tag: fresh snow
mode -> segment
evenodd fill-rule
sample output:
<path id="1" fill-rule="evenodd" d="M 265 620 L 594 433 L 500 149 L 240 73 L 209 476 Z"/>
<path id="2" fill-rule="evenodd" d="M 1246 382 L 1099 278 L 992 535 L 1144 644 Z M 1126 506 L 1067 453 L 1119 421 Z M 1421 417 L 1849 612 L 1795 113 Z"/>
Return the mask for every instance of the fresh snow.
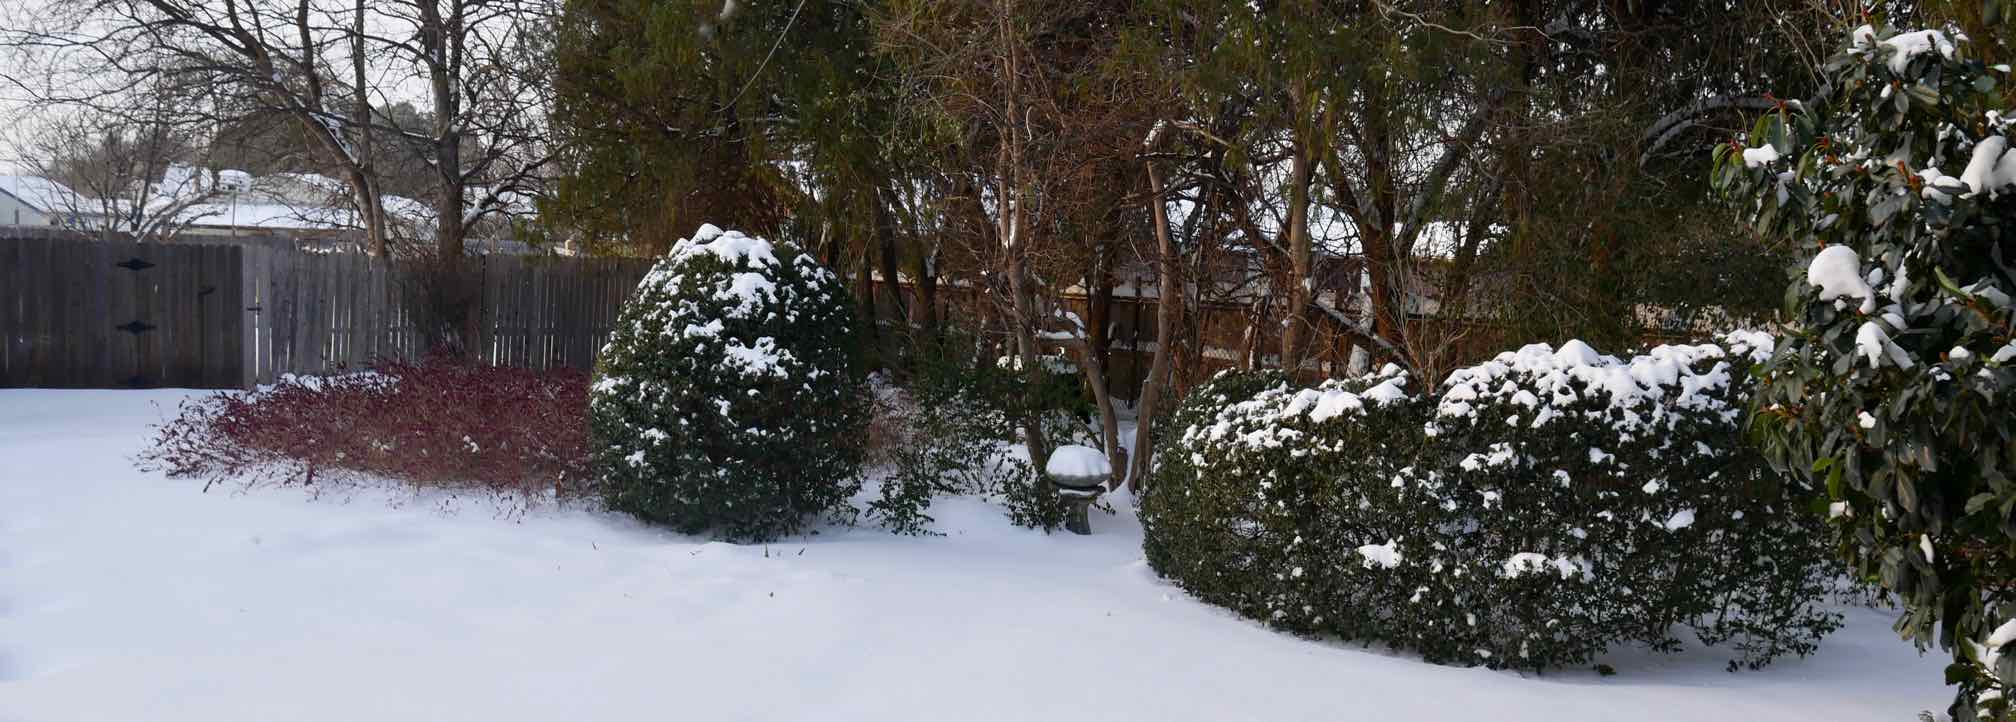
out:
<path id="1" fill-rule="evenodd" d="M 1585 562 L 1578 559 L 1559 558 L 1551 559 L 1542 554 L 1531 552 L 1520 552 L 1507 559 L 1502 566 L 1502 573 L 1509 578 L 1519 577 L 1529 572 L 1540 572 L 1552 568 L 1563 579 L 1573 578 L 1579 574 L 1586 578 L 1590 572 Z"/>
<path id="2" fill-rule="evenodd" d="M 1987 644 L 1990 648 L 1999 650 L 2004 645 L 2016 640 L 2016 619 L 2012 619 L 1999 626 L 1989 637 Z"/>
<path id="3" fill-rule="evenodd" d="M 1094 514 L 1092 536 L 1045 535 L 1008 526 L 999 507 L 966 497 L 940 500 L 929 510 L 944 538 L 899 537 L 869 526 L 750 546 L 713 543 L 643 527 L 616 515 L 576 510 L 501 511 L 489 503 L 378 490 L 201 489 L 203 482 L 134 471 L 130 457 L 187 391 L 0 391 L 0 721 L 25 722 L 284 720 L 291 722 L 637 720 L 1266 720 L 1280 722 L 1376 719 L 1509 721 L 1766 719 L 1892 722 L 1947 705 L 1940 655 L 1921 657 L 1889 631 L 1894 614 L 1847 607 L 1847 624 L 1808 659 L 1785 658 L 1758 672 L 1725 673 L 1728 650 L 1694 648 L 1672 656 L 1625 648 L 1602 657 L 1617 676 L 1570 668 L 1536 676 L 1425 664 L 1415 657 L 1279 633 L 1188 597 L 1146 568 L 1131 500 L 1119 493 L 1116 515 Z"/>
<path id="4" fill-rule="evenodd" d="M 1755 168 L 1763 166 L 1780 159 L 1780 154 L 1775 147 L 1767 143 L 1761 147 L 1743 149 L 1742 156 L 1747 168 Z"/>
<path id="5" fill-rule="evenodd" d="M 1913 367 L 1914 363 L 1909 354 L 1894 343 L 1880 325 L 1874 321 L 1868 321 L 1859 325 L 1855 340 L 1858 355 L 1862 356 L 1872 369 L 1880 366 L 1883 358 L 1887 356 L 1895 366 L 1907 370 Z"/>
<path id="6" fill-rule="evenodd" d="M 1389 540 L 1384 544 L 1369 544 L 1358 547 L 1356 551 L 1363 560 L 1364 565 L 1368 568 L 1376 566 L 1380 568 L 1391 569 L 1399 566 L 1403 557 L 1396 540 Z"/>
<path id="7" fill-rule="evenodd" d="M 1853 248 L 1842 245 L 1832 245 L 1821 250 L 1810 263 L 1807 273 L 1808 284 L 1821 288 L 1819 298 L 1823 301 L 1850 298 L 1861 299 L 1859 310 L 1863 313 L 1873 312 L 1875 294 L 1868 281 L 1864 278 L 1859 257 Z"/>
<path id="8" fill-rule="evenodd" d="M 2008 140 L 2001 135 L 1990 135 L 1977 142 L 1959 180 L 1975 193 L 1993 193 L 2002 187 L 2016 182 L 2016 158 L 2004 158 Z"/>
<path id="9" fill-rule="evenodd" d="M 1081 477 L 1110 475 L 1112 471 L 1109 460 L 1104 453 L 1097 449 L 1081 445 L 1063 445 L 1056 448 L 1049 457 L 1045 466 L 1046 472 L 1053 476 L 1064 476 Z"/>
<path id="10" fill-rule="evenodd" d="M 1855 29 L 1852 33 L 1852 38 L 1853 44 L 1859 47 L 1873 46 L 1875 42 L 1876 30 L 1872 25 L 1865 24 Z"/>
<path id="11" fill-rule="evenodd" d="M 668 258 L 683 258 L 690 255 L 711 254 L 732 265 L 740 265 L 746 261 L 752 265 L 764 267 L 775 267 L 778 263 L 773 247 L 769 242 L 761 238 L 749 236 L 737 231 L 725 231 L 711 224 L 702 224 L 689 239 L 681 239 L 668 251 Z"/>
<path id="12" fill-rule="evenodd" d="M 1908 65 L 1913 58 L 1936 51 L 1944 57 L 1951 58 L 1956 50 L 1954 45 L 1943 32 L 1936 30 L 1921 30 L 1899 34 L 1881 42 L 1881 44 L 1893 50 L 1886 62 L 1893 75 L 1903 75 L 1908 69 Z M 1858 30 L 1857 35 L 1858 39 L 1862 36 Z"/>
<path id="13" fill-rule="evenodd" d="M 1438 401 L 1437 416 L 1445 418 L 1474 418 L 1479 399 L 1503 398 L 1525 406 L 1541 405 L 1529 426 L 1538 429 L 1559 416 L 1578 401 L 1578 388 L 1597 390 L 1620 415 L 1619 427 L 1632 431 L 1657 422 L 1666 414 L 1661 406 L 1653 409 L 1654 418 L 1646 418 L 1636 409 L 1643 400 L 1663 400 L 1670 391 L 1674 408 L 1701 408 L 1715 404 L 1705 392 L 1725 388 L 1731 379 L 1729 363 L 1718 362 L 1699 374 L 1691 367 L 1699 361 L 1743 357 L 1758 361 L 1768 357 L 1772 349 L 1769 339 L 1747 332 L 1733 332 L 1722 338 L 1724 346 L 1675 344 L 1659 346 L 1626 360 L 1600 354 L 1579 339 L 1566 342 L 1557 350 L 1544 343 L 1527 345 L 1514 352 L 1502 352 L 1491 360 L 1450 372 Z M 1599 463 L 1601 450 L 1591 449 L 1591 463 Z M 1438 433 L 1432 423 L 1428 433 Z"/>

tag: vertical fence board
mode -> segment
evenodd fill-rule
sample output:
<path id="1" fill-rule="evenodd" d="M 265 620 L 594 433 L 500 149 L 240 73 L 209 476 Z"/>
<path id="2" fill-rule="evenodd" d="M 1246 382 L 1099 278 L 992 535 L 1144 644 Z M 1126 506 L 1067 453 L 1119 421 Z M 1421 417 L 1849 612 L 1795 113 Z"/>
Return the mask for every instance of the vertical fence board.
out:
<path id="1" fill-rule="evenodd" d="M 28 346 L 28 311 L 26 306 L 29 296 L 26 286 L 31 275 L 27 266 L 29 255 L 27 241 L 0 246 L 0 283 L 7 293 L 0 295 L 0 386 L 13 387 L 28 386 L 29 368 L 26 357 Z"/>
<path id="2" fill-rule="evenodd" d="M 82 258 L 81 271 L 88 274 L 87 292 L 91 295 L 88 324 L 84 328 L 83 334 L 90 344 L 89 367 L 86 377 L 92 386 L 105 386 L 114 380 L 116 352 L 111 339 L 111 325 L 115 317 L 114 296 L 110 289 L 111 280 L 108 271 L 113 263 L 112 250 L 103 244 L 89 244 Z"/>
<path id="3" fill-rule="evenodd" d="M 382 261 L 377 258 L 366 258 L 364 280 L 361 291 L 365 309 L 365 346 L 363 350 L 366 361 L 373 361 L 384 356 L 383 342 L 389 330 L 389 324 L 384 315 L 385 296 L 383 286 Z"/>
<path id="4" fill-rule="evenodd" d="M 368 271 L 367 257 L 360 254 L 346 254 L 348 273 L 343 294 L 347 308 L 345 313 L 347 346 L 345 355 L 348 365 L 357 368 L 364 367 L 368 359 L 368 330 L 369 317 L 363 292 L 365 275 Z"/>
<path id="5" fill-rule="evenodd" d="M 310 349 L 309 343 L 314 333 L 308 328 L 306 303 L 309 293 L 309 262 L 311 258 L 308 254 L 293 252 L 285 254 L 286 280 L 284 287 L 287 325 L 284 335 L 287 358 L 279 369 L 279 373 L 299 373 L 308 371 Z"/>
<path id="6" fill-rule="evenodd" d="M 262 371 L 261 352 L 265 338 L 263 305 L 264 297 L 261 273 L 266 264 L 265 248 L 257 246 L 242 247 L 239 271 L 240 293 L 239 304 L 234 310 L 241 320 L 241 387 L 250 388 L 258 384 Z"/>
<path id="7" fill-rule="evenodd" d="M 51 244 L 49 260 L 45 272 L 48 276 L 50 295 L 42 300 L 51 316 L 50 336 L 47 340 L 50 352 L 47 362 L 50 366 L 44 385 L 60 388 L 78 387 L 84 383 L 77 376 L 76 361 L 82 328 L 89 320 L 82 317 L 81 289 L 76 287 L 83 275 L 74 269 L 81 258 L 81 249 L 74 244 Z"/>
<path id="8" fill-rule="evenodd" d="M 108 311 L 105 317 L 99 319 L 96 333 L 106 346 L 108 362 L 102 384 L 108 387 L 123 387 L 140 372 L 137 337 L 115 328 L 137 319 L 136 304 L 138 282 L 135 273 L 118 265 L 130 258 L 130 247 L 124 244 L 105 243 L 98 246 L 98 262 L 95 271 L 102 280 Z"/>
<path id="9" fill-rule="evenodd" d="M 189 377 L 197 362 L 199 344 L 191 343 L 202 299 L 197 284 L 203 253 L 202 246 L 160 246 L 155 247 L 157 268 L 164 270 L 160 297 L 165 321 L 161 342 L 165 367 L 158 384 L 165 386 L 177 385 L 177 380 Z"/>
<path id="10" fill-rule="evenodd" d="M 28 384 L 32 386 L 45 386 L 49 384 L 51 362 L 48 344 L 52 320 L 47 303 L 52 294 L 49 257 L 52 245 L 49 241 L 30 242 L 27 247 L 24 265 L 30 274 L 23 279 L 24 305 L 26 309 L 24 329 L 27 336 L 25 360 L 28 370 Z"/>
<path id="11" fill-rule="evenodd" d="M 208 320 L 202 327 L 205 361 L 202 379 L 204 387 L 233 387 L 242 385 L 245 373 L 241 348 L 244 343 L 243 285 L 242 281 L 243 247 L 219 246 L 211 249 L 214 258 L 206 267 L 208 274 L 206 286 L 215 289 L 210 295 L 211 301 L 205 308 Z"/>
<path id="12" fill-rule="evenodd" d="M 477 323 L 476 344 L 471 351 L 479 358 L 493 363 L 497 363 L 495 350 L 497 342 L 497 310 L 495 300 L 500 286 L 496 275 L 502 270 L 492 265 L 488 256 L 478 260 L 479 266 L 477 274 L 479 309 L 476 313 Z"/>
<path id="13" fill-rule="evenodd" d="M 13 357 L 16 345 L 22 345 L 19 339 L 22 314 L 20 306 L 25 297 L 19 290 L 23 282 L 21 253 L 26 243 L 0 243 L 0 389 L 27 385 L 25 378 L 17 378 L 16 374 L 25 371 L 25 365 L 17 366 Z"/>

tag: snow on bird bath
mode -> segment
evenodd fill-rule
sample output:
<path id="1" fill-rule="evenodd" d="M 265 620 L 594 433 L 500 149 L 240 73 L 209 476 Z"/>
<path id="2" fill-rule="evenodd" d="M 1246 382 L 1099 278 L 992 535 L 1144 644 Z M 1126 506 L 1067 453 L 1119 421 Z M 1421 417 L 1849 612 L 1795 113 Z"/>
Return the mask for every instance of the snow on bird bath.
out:
<path id="1" fill-rule="evenodd" d="M 1095 448 L 1079 445 L 1063 445 L 1054 450 L 1046 464 L 1046 471 L 1050 476 L 1079 477 L 1108 476 L 1113 472 L 1108 460 L 1104 453 Z"/>

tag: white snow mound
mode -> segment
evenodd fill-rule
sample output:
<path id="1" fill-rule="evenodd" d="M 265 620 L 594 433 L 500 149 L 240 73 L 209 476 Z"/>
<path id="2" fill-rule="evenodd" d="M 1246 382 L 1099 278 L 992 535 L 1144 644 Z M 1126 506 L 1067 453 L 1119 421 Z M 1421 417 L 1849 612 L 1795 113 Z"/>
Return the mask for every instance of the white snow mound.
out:
<path id="1" fill-rule="evenodd" d="M 1046 472 L 1052 476 L 1073 476 L 1077 477 L 1109 475 L 1113 472 L 1106 455 L 1098 449 L 1081 445 L 1063 445 L 1053 451 L 1046 464 Z"/>

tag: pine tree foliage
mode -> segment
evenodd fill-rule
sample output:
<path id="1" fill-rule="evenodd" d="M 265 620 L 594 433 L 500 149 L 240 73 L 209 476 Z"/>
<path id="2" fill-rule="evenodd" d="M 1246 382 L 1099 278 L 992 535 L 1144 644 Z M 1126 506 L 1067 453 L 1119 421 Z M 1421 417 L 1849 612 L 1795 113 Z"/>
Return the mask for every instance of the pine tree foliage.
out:
<path id="1" fill-rule="evenodd" d="M 1612 646 L 1634 642 L 1671 652 L 1682 645 L 1674 630 L 1688 627 L 1705 644 L 1730 644 L 1739 655 L 1729 665 L 1759 667 L 1785 654 L 1808 654 L 1840 618 L 1815 606 L 1838 568 L 1831 563 L 1818 516 L 1800 512 L 1812 492 L 1770 470 L 1742 441 L 1740 420 L 1751 357 L 1769 338 L 1747 334 L 1722 345 L 1662 346 L 1627 360 L 1598 355 L 1585 344 L 1534 345 L 1454 373 L 1434 394 L 1415 391 L 1407 374 L 1394 368 L 1363 378 L 1298 389 L 1274 374 L 1220 376 L 1188 397 L 1176 420 L 1184 453 L 1164 460 L 1141 502 L 1149 564 L 1202 599 L 1287 630 L 1384 644 L 1418 652 L 1431 662 L 1534 670 L 1585 663 Z"/>
<path id="2" fill-rule="evenodd" d="M 2004 99 L 2010 68 L 1974 59 L 1964 35 L 1940 30 L 1901 31 L 1864 26 L 1823 66 L 1827 83 L 1818 104 L 1787 103 L 1757 121 L 1749 142 L 1717 148 L 1715 184 L 1745 204 L 1745 218 L 1766 234 L 1803 243 L 1807 256 L 1786 291 L 1784 311 L 1794 324 L 1764 371 L 1755 422 L 1773 463 L 1825 487 L 1841 543 L 1859 573 L 1894 594 L 1907 608 L 1898 630 L 1921 645 L 1953 650 L 1956 663 L 1946 676 L 1961 688 L 1952 712 L 1957 720 L 2010 715 L 2003 691 L 2016 677 L 2016 656 L 2003 658 L 2002 647 L 2016 632 L 2016 445 L 2016 341 L 2012 341 L 2012 298 L 2016 290 L 2016 156 L 2005 152 L 2016 131 Z"/>
<path id="3" fill-rule="evenodd" d="M 705 225 L 690 239 L 681 239 L 640 284 L 602 353 L 590 394 L 592 457 L 610 507 L 688 534 L 711 531 L 733 540 L 765 540 L 801 531 L 815 515 L 842 509 L 860 485 L 869 397 L 849 334 L 854 327 L 852 306 L 838 278 L 796 247 Z"/>

